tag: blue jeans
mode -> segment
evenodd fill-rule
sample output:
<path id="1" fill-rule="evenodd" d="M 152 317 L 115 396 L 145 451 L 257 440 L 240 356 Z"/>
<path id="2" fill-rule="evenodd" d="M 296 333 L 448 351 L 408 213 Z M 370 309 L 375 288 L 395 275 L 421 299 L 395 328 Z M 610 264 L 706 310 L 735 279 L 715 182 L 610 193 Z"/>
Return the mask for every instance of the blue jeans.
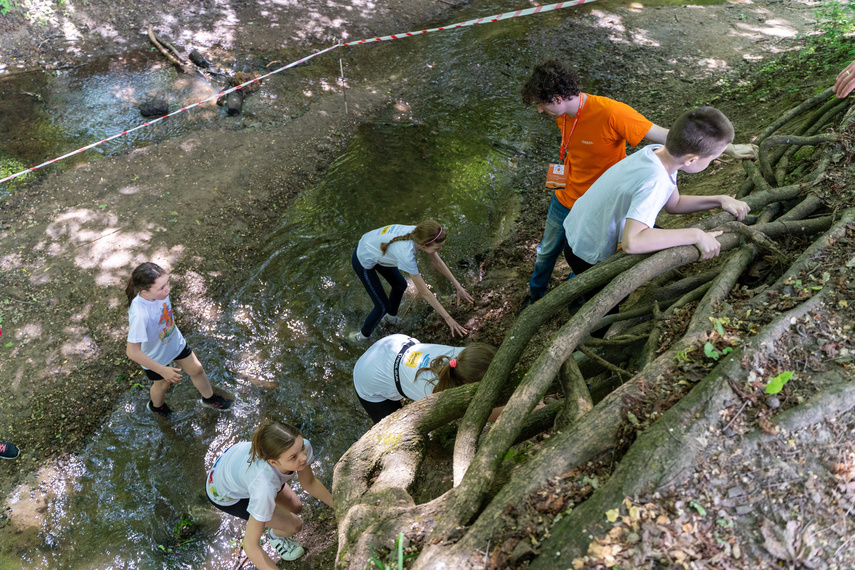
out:
<path id="1" fill-rule="evenodd" d="M 546 294 L 555 264 L 567 244 L 563 223 L 570 211 L 553 195 L 549 208 L 543 238 L 537 249 L 537 255 L 534 270 L 530 282 L 530 293 L 532 301 L 538 300 Z M 566 261 L 571 264 L 570 258 Z"/>
<path id="2" fill-rule="evenodd" d="M 407 281 L 397 268 L 378 265 L 371 269 L 365 269 L 358 260 L 355 249 L 352 258 L 352 265 L 360 280 L 374 303 L 374 307 L 371 313 L 367 317 L 361 330 L 362 336 L 369 337 L 385 314 L 396 316 L 405 291 L 407 287 Z M 388 297 L 380 281 L 379 276 L 383 277 L 392 287 Z"/>

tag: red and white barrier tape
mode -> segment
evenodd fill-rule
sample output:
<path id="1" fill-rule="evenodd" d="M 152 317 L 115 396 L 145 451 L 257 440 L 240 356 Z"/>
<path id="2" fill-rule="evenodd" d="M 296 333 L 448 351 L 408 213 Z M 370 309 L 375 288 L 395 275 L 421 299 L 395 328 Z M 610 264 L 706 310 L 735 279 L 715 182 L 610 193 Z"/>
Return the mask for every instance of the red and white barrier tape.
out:
<path id="1" fill-rule="evenodd" d="M 130 133 L 157 123 L 163 120 L 225 95 L 307 61 L 317 56 L 328 52 L 340 46 L 352 46 L 376 42 L 397 40 L 429 33 L 445 31 L 488 23 L 556 10 L 567 7 L 589 3 L 596 0 L 571 0 L 563 2 L 484 17 L 446 26 L 418 31 L 407 32 L 380 37 L 369 38 L 351 42 L 336 44 L 301 59 L 288 64 L 259 77 L 218 93 L 208 98 L 193 104 L 183 107 L 171 113 L 78 149 L 71 152 L 38 165 L 0 179 L 0 184 L 49 165 Z"/>

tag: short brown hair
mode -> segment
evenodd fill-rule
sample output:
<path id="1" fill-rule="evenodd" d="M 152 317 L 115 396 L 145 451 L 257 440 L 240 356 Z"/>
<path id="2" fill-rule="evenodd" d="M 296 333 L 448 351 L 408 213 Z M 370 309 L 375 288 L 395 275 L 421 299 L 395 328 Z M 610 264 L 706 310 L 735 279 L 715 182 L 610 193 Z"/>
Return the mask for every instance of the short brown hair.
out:
<path id="1" fill-rule="evenodd" d="M 717 153 L 722 144 L 731 143 L 734 139 L 735 133 L 732 124 L 722 112 L 712 107 L 706 106 L 689 111 L 681 115 L 674 123 L 667 135 L 665 147 L 672 156 L 679 157 L 695 154 L 702 158 L 706 158 Z"/>
<path id="2" fill-rule="evenodd" d="M 556 103 L 558 98 L 565 100 L 580 94 L 580 81 L 578 76 L 572 68 L 557 60 L 546 60 L 535 66 L 530 76 L 523 85 L 521 91 L 523 105 Z"/>

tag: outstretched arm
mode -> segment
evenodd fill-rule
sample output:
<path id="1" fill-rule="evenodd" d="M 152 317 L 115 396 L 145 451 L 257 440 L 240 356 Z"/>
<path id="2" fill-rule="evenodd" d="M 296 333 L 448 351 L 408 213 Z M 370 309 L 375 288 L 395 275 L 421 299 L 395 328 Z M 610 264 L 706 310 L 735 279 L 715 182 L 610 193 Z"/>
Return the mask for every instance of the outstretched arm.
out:
<path id="1" fill-rule="evenodd" d="M 750 208 L 747 203 L 725 195 L 701 196 L 681 195 L 676 189 L 664 206 L 664 210 L 671 214 L 684 214 L 717 208 L 719 207 L 731 214 L 740 221 L 744 219 L 749 212 Z"/>
<path id="2" fill-rule="evenodd" d="M 474 299 L 470 295 L 455 278 L 437 252 L 429 253 L 428 255 L 433 266 L 455 286 L 457 293 L 457 304 L 460 304 L 461 299 L 465 300 L 469 302 L 474 302 Z"/>
<path id="3" fill-rule="evenodd" d="M 622 249 L 629 254 L 638 254 L 655 252 L 674 247 L 686 245 L 695 245 L 701 253 L 700 259 L 705 260 L 718 256 L 720 249 L 720 244 L 715 238 L 722 234 L 722 231 L 708 232 L 695 228 L 671 229 L 650 228 L 646 224 L 627 217 L 622 238 Z"/>
<path id="4" fill-rule="evenodd" d="M 450 329 L 453 337 L 456 334 L 464 335 L 469 332 L 457 323 L 447 312 L 437 299 L 435 295 L 429 290 L 421 275 L 411 275 L 411 278 L 420 295 L 434 308 L 446 322 Z"/>
<path id="5" fill-rule="evenodd" d="M 277 566 L 262 548 L 258 545 L 265 527 L 265 522 L 256 520 L 251 514 L 247 522 L 243 544 L 244 551 L 251 562 L 260 570 L 278 570 Z"/>
<path id="6" fill-rule="evenodd" d="M 333 504 L 332 495 L 320 480 L 315 477 L 310 466 L 306 465 L 303 469 L 297 472 L 298 478 L 302 487 L 312 496 L 323 502 L 332 508 Z"/>
<path id="7" fill-rule="evenodd" d="M 745 144 L 735 145 L 731 143 L 725 149 L 724 154 L 739 159 L 754 159 L 759 155 L 759 150 L 757 146 L 752 144 Z M 669 130 L 654 124 L 643 138 L 654 143 L 665 144 Z"/>

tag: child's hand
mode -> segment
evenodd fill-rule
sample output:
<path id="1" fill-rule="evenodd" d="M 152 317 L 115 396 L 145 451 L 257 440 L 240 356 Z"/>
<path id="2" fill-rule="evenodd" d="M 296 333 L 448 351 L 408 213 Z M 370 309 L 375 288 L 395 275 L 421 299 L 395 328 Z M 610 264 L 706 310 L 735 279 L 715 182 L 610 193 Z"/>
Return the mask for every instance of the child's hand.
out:
<path id="1" fill-rule="evenodd" d="M 451 331 L 453 337 L 458 333 L 461 337 L 469 333 L 468 331 L 460 325 L 450 316 L 445 320 Z"/>
<path id="2" fill-rule="evenodd" d="M 728 196 L 721 196 L 721 208 L 734 216 L 737 220 L 741 221 L 744 220 L 747 215 L 750 211 L 750 207 L 746 202 L 732 198 Z"/>
<path id="3" fill-rule="evenodd" d="M 740 159 L 746 159 L 755 160 L 759 155 L 759 149 L 757 145 L 751 144 L 743 144 L 739 145 L 729 144 L 725 150 L 725 154 L 733 158 Z"/>
<path id="4" fill-rule="evenodd" d="M 837 98 L 845 98 L 855 87 L 855 62 L 852 62 L 838 74 L 833 90 Z"/>
<path id="5" fill-rule="evenodd" d="M 724 232 L 720 231 L 714 231 L 712 232 L 701 232 L 699 240 L 694 244 L 700 253 L 700 260 L 707 260 L 719 256 L 721 245 L 716 238 Z"/>
<path id="6" fill-rule="evenodd" d="M 163 371 L 159 372 L 163 379 L 171 383 L 178 383 L 182 379 L 181 370 L 177 368 L 168 367 L 164 367 Z"/>
<path id="7" fill-rule="evenodd" d="M 466 301 L 470 303 L 474 303 L 473 297 L 461 286 L 457 288 L 457 306 L 459 306 L 461 299 Z"/>

